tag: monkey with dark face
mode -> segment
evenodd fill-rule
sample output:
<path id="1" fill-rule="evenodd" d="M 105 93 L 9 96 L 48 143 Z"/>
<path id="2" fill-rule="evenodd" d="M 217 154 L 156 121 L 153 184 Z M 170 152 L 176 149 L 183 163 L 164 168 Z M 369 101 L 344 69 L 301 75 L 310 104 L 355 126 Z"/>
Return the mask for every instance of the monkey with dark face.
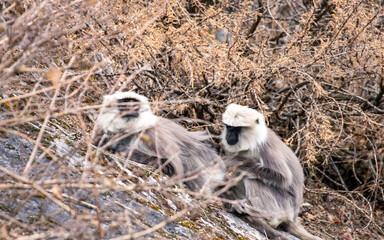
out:
<path id="1" fill-rule="evenodd" d="M 156 165 L 164 170 L 162 171 L 171 176 L 176 175 L 186 184 L 191 190 L 206 194 L 210 194 L 223 179 L 225 172 L 225 166 L 223 162 L 216 152 L 207 142 L 209 138 L 207 134 L 203 132 L 190 132 L 181 126 L 170 120 L 156 116 L 152 112 L 150 106 L 146 97 L 132 92 L 119 92 L 112 95 L 104 96 L 103 107 L 97 121 L 96 126 L 101 132 L 94 142 L 100 145 L 109 145 L 108 149 L 115 152 L 125 153 L 127 157 L 131 156 L 132 160 L 147 164 Z"/>
<path id="2" fill-rule="evenodd" d="M 231 210 L 239 214 L 256 228 L 261 231 L 266 231 L 269 238 L 290 239 L 282 233 L 274 229 L 278 227 L 302 239 L 315 240 L 322 239 L 308 233 L 298 222 L 298 214 L 303 197 L 304 177 L 302 168 L 298 159 L 293 152 L 272 130 L 267 127 L 264 116 L 255 110 L 248 107 L 230 103 L 223 115 L 223 123 L 225 128 L 222 134 L 222 144 L 228 158 L 226 163 L 228 168 L 233 166 L 237 167 L 236 172 L 245 174 L 239 183 L 222 196 L 232 199 L 241 200 L 239 204 L 235 204 L 231 206 Z"/>

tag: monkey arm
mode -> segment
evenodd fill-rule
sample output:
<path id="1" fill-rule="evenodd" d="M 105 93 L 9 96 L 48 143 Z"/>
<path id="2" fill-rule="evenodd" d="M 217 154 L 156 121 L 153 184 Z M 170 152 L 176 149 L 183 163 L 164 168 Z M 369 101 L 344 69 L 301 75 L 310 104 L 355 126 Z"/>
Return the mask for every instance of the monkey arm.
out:
<path id="1" fill-rule="evenodd" d="M 143 151 L 137 148 L 129 146 L 132 138 L 136 135 L 123 133 L 111 135 L 103 132 L 102 128 L 96 128 L 94 137 L 91 142 L 97 147 L 101 147 L 113 153 L 119 152 L 124 154 L 127 159 L 143 164 L 148 165 L 161 170 L 165 174 L 169 176 L 174 176 L 176 172 L 173 165 L 167 158 L 163 158 L 154 154 L 152 154 L 146 151 Z M 147 138 L 143 140 L 149 141 Z"/>
<path id="2" fill-rule="evenodd" d="M 164 158 L 160 158 L 156 156 L 149 154 L 137 149 L 128 148 L 126 152 L 127 157 L 131 160 L 139 163 L 151 166 L 157 169 L 161 169 L 161 171 L 165 174 L 169 176 L 173 176 L 175 174 L 175 170 L 173 166 L 169 163 L 168 159 Z"/>
<path id="3" fill-rule="evenodd" d="M 250 165 L 246 164 L 242 165 L 239 166 L 239 169 L 246 172 L 252 176 L 259 179 L 264 181 L 264 182 L 272 184 L 276 186 L 280 186 L 284 188 L 287 187 L 286 184 L 287 181 L 282 174 L 269 168 L 265 167 L 258 163 L 257 163 Z"/>
<path id="4" fill-rule="evenodd" d="M 231 157 L 226 160 L 226 164 L 228 168 L 234 168 L 238 171 L 243 171 L 247 173 L 247 175 L 261 180 L 264 182 L 268 183 L 285 188 L 287 187 L 287 179 L 280 173 L 270 168 L 263 166 L 259 161 L 257 162 L 253 159 L 240 156 Z"/>
<path id="5" fill-rule="evenodd" d="M 91 139 L 93 145 L 98 146 L 100 145 L 101 146 L 105 145 L 105 142 L 108 141 L 108 138 L 104 136 L 104 132 L 103 131 L 100 127 L 96 126 L 95 127 L 95 132 L 93 137 L 92 140 Z"/>
<path id="6" fill-rule="evenodd" d="M 282 184 L 286 189 L 293 184 L 293 179 L 300 176 L 302 173 L 301 166 L 295 166 L 295 162 L 299 161 L 291 149 L 270 129 L 268 129 L 268 141 L 267 141 L 259 147 L 259 156 L 264 166 L 282 175 L 284 180 Z"/>

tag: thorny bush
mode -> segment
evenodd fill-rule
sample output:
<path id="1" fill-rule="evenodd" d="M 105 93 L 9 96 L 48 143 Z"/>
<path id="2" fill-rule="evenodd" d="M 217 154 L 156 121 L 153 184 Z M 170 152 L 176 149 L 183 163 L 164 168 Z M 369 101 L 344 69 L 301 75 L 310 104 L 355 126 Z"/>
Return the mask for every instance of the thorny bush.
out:
<path id="1" fill-rule="evenodd" d="M 65 132 L 75 141 L 88 141 L 103 94 L 119 91 L 134 90 L 150 98 L 154 103 L 156 114 L 169 118 L 181 118 L 191 130 L 205 128 L 217 136 L 221 129 L 221 115 L 228 103 L 233 102 L 249 105 L 262 111 L 267 117 L 268 123 L 295 151 L 304 166 L 308 178 L 326 185 L 356 204 L 369 205 L 371 211 L 384 208 L 383 178 L 384 138 L 384 73 L 383 34 L 384 28 L 383 1 L 338 0 L 290 1 L 263 0 L 247 1 L 214 1 L 210 0 L 158 1 L 93 0 L 83 1 L 43 0 L 15 1 L 5 0 L 0 3 L 1 18 L 0 27 L 0 90 L 1 98 L 0 126 L 2 131 L 17 131 L 28 135 L 42 145 L 44 132 L 65 125 Z M 27 124 L 43 128 L 37 131 L 28 131 Z M 92 156 L 89 149 L 86 158 Z M 191 123 L 190 118 L 199 119 Z"/>

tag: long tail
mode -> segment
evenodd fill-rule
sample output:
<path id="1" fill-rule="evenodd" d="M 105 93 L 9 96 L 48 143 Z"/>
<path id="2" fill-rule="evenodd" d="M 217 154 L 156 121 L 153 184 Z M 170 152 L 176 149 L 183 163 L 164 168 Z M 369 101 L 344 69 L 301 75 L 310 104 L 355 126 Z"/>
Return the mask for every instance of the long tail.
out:
<path id="1" fill-rule="evenodd" d="M 300 223 L 291 221 L 289 222 L 288 222 L 286 227 L 286 231 L 299 238 L 303 240 L 322 240 L 321 238 L 313 235 L 306 231 L 302 225 Z"/>
<path id="2" fill-rule="evenodd" d="M 262 218 L 255 217 L 247 215 L 243 215 L 239 217 L 241 218 L 252 225 L 253 229 L 254 228 L 260 232 L 265 234 L 268 238 L 268 239 L 279 240 L 291 240 L 287 235 L 273 228 Z"/>

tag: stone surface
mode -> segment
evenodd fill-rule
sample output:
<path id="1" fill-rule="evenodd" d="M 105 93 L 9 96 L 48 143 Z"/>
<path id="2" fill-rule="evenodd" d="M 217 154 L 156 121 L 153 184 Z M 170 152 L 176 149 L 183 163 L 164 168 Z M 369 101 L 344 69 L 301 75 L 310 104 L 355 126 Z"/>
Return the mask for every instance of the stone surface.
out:
<path id="1" fill-rule="evenodd" d="M 11 232 L 26 234 L 46 234 L 45 236 L 58 235 L 51 239 L 60 239 L 69 236 L 78 239 L 89 239 L 112 238 L 137 233 L 161 223 L 176 213 L 180 211 L 179 202 L 195 207 L 196 211 L 192 211 L 173 222 L 169 222 L 156 231 L 145 235 L 144 239 L 205 239 L 209 236 L 214 236 L 224 239 L 266 239 L 263 235 L 235 216 L 216 208 L 207 208 L 212 214 L 206 214 L 205 208 L 197 209 L 200 203 L 188 195 L 180 194 L 164 195 L 160 192 L 145 190 L 117 191 L 112 188 L 123 186 L 131 186 L 132 182 L 126 180 L 114 182 L 114 176 L 110 175 L 111 168 L 122 168 L 122 164 L 116 164 L 112 161 L 106 162 L 107 166 L 97 165 L 84 161 L 83 153 L 68 145 L 63 137 L 52 140 L 53 149 L 58 160 L 56 161 L 38 152 L 27 179 L 33 179 L 38 184 L 56 182 L 93 184 L 97 186 L 104 186 L 106 180 L 111 180 L 111 189 L 98 190 L 82 187 L 73 187 L 56 184 L 42 186 L 52 197 L 46 196 L 31 185 L 24 183 L 24 187 L 16 187 L 21 182 L 0 171 L 1 182 L 11 187 L 5 191 L 0 191 L 0 213 L 30 227 L 29 229 L 18 228 L 18 224 L 12 224 L 0 216 L 0 225 L 6 224 Z M 31 142 L 12 134 L 2 134 L 0 141 L 0 165 L 20 177 L 34 146 Z M 134 179 L 140 183 L 145 182 L 159 187 L 158 180 L 150 176 L 145 178 L 135 175 L 134 169 L 124 169 L 124 173 L 130 178 Z M 53 198 L 68 206 L 75 211 L 75 217 L 53 201 Z M 97 173 L 90 171 L 93 166 Z"/>

